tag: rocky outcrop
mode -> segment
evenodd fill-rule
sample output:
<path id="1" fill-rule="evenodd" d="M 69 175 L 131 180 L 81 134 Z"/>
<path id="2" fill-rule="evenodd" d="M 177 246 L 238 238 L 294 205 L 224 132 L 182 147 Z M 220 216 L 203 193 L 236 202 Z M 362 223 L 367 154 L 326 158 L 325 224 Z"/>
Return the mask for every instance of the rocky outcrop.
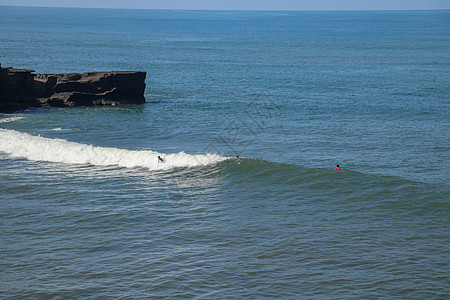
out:
<path id="1" fill-rule="evenodd" d="M 34 93 L 34 75 L 30 74 L 35 71 L 22 69 L 4 68 L 0 68 L 0 112 L 9 113 L 25 109 L 29 107 L 37 107 L 40 105 Z"/>
<path id="2" fill-rule="evenodd" d="M 63 107 L 109 105 L 140 104 L 145 102 L 144 94 L 146 73 L 137 71 L 118 71 L 59 74 L 34 74 L 33 70 L 6 68 L 1 67 L 0 70 L 0 112 L 7 113 L 25 109 L 29 107 Z"/>

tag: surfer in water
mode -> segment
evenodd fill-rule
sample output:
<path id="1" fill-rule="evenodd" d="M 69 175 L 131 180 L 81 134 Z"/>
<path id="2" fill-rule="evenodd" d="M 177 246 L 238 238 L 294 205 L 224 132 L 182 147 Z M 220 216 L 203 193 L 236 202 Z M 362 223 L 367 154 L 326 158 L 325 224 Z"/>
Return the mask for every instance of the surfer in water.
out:
<path id="1" fill-rule="evenodd" d="M 164 159 L 159 156 L 158 157 L 158 163 L 163 163 L 166 161 Z"/>
<path id="2" fill-rule="evenodd" d="M 337 170 L 341 170 L 341 168 L 338 163 L 335 169 Z"/>

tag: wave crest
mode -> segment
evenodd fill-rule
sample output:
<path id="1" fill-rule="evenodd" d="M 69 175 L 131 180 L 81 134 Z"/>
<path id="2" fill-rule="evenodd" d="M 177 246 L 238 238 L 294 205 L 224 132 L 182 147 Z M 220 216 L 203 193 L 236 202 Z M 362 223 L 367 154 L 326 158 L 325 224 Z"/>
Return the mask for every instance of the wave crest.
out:
<path id="1" fill-rule="evenodd" d="M 16 117 L 12 117 L 2 118 L 0 119 L 0 123 L 7 123 L 12 122 L 23 119 L 25 117 L 21 117 L 17 116 Z"/>
<path id="2" fill-rule="evenodd" d="M 192 155 L 182 152 L 174 154 L 166 154 L 148 150 L 131 150 L 96 146 L 72 142 L 62 139 L 55 139 L 36 136 L 12 130 L 0 129 L 0 152 L 7 153 L 10 157 L 23 158 L 34 161 L 41 161 L 71 164 L 84 164 L 100 166 L 116 165 L 122 167 L 130 168 L 139 167 L 147 168 L 151 170 L 159 170 L 170 169 L 178 167 L 191 167 L 211 165 L 225 160 L 229 158 L 213 154 Z M 161 156 L 165 159 L 165 163 L 158 163 L 157 156 Z"/>

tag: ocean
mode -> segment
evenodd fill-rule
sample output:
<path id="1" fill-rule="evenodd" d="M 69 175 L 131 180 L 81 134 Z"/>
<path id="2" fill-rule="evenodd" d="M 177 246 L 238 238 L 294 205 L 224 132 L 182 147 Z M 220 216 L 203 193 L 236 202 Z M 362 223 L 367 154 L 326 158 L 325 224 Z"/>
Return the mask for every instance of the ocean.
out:
<path id="1" fill-rule="evenodd" d="M 123 299 L 194 298 L 201 299 L 258 298 L 291 299 L 448 299 L 450 295 L 449 264 L 449 231 L 450 11 L 202 11 L 0 7 L 0 65 L 52 73 L 124 70 L 147 71 L 146 104 L 137 106 L 34 109 L 0 116 L 0 299 Z M 158 163 L 157 156 L 162 156 L 166 163 Z"/>

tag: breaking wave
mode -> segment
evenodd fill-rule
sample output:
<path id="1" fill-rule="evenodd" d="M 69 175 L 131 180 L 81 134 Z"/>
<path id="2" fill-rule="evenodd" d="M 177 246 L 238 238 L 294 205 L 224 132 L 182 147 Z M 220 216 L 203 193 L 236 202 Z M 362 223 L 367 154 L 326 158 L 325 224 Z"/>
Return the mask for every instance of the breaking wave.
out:
<path id="1" fill-rule="evenodd" d="M 25 117 L 20 117 L 16 116 L 18 117 L 12 117 L 2 118 L 0 119 L 0 123 L 5 123 L 12 122 L 23 119 Z"/>
<path id="2" fill-rule="evenodd" d="M 72 142 L 62 139 L 55 139 L 32 135 L 12 130 L 0 129 L 0 152 L 5 153 L 14 158 L 23 158 L 34 161 L 41 161 L 71 164 L 83 164 L 101 166 L 110 166 L 114 165 L 129 168 L 140 167 L 147 168 L 151 170 L 159 170 L 170 169 L 178 167 L 191 167 L 211 165 L 228 159 L 229 158 L 214 154 L 194 155 L 187 154 L 183 152 L 172 154 L 166 154 L 148 150 L 133 150 L 105 147 L 100 147 L 91 145 Z M 158 163 L 158 156 L 164 157 L 165 163 Z"/>

